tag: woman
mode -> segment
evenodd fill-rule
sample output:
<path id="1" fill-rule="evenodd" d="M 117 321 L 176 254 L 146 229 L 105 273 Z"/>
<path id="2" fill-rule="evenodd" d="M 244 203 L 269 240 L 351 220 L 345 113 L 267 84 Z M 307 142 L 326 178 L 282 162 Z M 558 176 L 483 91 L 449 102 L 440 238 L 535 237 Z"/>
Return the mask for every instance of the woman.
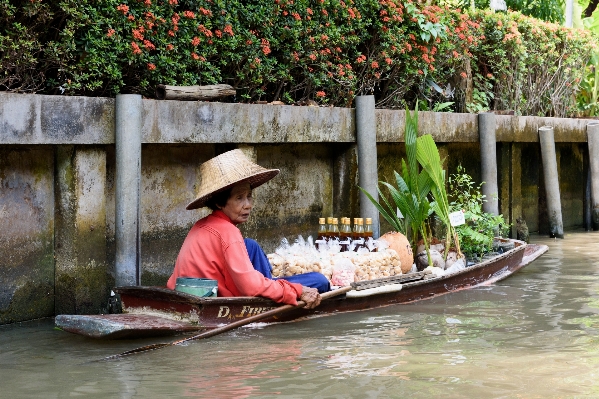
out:
<path id="1" fill-rule="evenodd" d="M 308 273 L 285 279 L 272 279 L 270 275 L 270 266 L 262 249 L 252 240 L 244 240 L 237 226 L 247 221 L 253 206 L 252 189 L 267 182 L 279 173 L 278 169 L 266 169 L 249 161 L 241 150 L 232 150 L 209 160 L 200 166 L 200 175 L 201 179 L 198 197 L 188 205 L 186 209 L 195 209 L 207 206 L 213 210 L 211 214 L 195 223 L 185 240 L 179 253 L 172 276 L 168 280 L 167 287 L 174 290 L 177 277 L 190 277 L 217 279 L 219 296 L 259 296 L 269 298 L 279 303 L 296 305 L 298 298 L 306 303 L 306 308 L 310 309 L 316 307 L 320 302 L 319 292 L 329 291 L 328 279 L 319 273 Z"/>

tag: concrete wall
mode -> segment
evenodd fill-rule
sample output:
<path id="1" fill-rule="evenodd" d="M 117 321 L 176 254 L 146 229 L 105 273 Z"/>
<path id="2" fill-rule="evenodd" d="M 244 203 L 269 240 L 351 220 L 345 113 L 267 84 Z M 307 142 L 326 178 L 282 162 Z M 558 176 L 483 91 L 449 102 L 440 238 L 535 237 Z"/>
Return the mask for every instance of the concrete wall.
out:
<path id="1" fill-rule="evenodd" d="M 64 313 L 97 313 L 106 311 L 108 294 L 114 284 L 115 234 L 115 198 L 114 99 L 9 94 L 0 92 L 0 266 L 0 324 Z M 318 216 L 357 216 L 359 211 L 354 116 L 353 109 L 143 100 L 141 216 L 142 285 L 162 285 L 168 279 L 180 246 L 191 225 L 208 212 L 204 210 L 186 211 L 184 206 L 195 197 L 200 164 L 223 151 L 240 147 L 264 167 L 282 169 L 278 177 L 255 191 L 256 203 L 251 220 L 241 227 L 244 235 L 258 239 L 267 252 L 274 250 L 283 237 L 293 240 L 299 235 L 315 234 Z M 585 120 L 505 116 L 497 116 L 497 126 L 500 211 L 512 222 L 523 215 L 531 231 L 548 232 L 543 177 L 537 130 L 542 125 L 554 125 L 565 229 L 583 227 L 588 165 Z M 460 163 L 475 180 L 480 181 L 480 157 L 477 115 L 423 112 L 419 113 L 419 132 L 432 134 L 451 174 Z M 405 111 L 376 110 L 379 180 L 394 181 L 393 170 L 398 170 L 406 149 L 403 144 Z M 381 233 L 390 228 L 382 221 Z"/>

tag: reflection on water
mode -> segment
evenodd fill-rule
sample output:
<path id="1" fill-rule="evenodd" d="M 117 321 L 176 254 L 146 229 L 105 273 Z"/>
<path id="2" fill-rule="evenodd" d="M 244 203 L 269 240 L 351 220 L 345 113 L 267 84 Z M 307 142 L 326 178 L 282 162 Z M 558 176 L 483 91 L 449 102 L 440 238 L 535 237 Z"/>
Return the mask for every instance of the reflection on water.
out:
<path id="1" fill-rule="evenodd" d="M 162 342 L 169 339 L 126 341 L 97 341 L 54 330 L 52 319 L 0 327 L 0 368 L 2 397 L 71 397 L 124 398 L 160 397 L 262 398 L 267 397 L 305 398 L 310 397 L 343 398 L 599 398 L 599 233 L 569 233 L 564 240 L 533 237 L 531 241 L 549 244 L 550 250 L 543 257 L 511 277 L 494 285 L 459 292 L 412 304 L 339 315 L 273 326 L 245 328 L 209 339 L 107 362 L 94 360 L 153 342 Z"/>

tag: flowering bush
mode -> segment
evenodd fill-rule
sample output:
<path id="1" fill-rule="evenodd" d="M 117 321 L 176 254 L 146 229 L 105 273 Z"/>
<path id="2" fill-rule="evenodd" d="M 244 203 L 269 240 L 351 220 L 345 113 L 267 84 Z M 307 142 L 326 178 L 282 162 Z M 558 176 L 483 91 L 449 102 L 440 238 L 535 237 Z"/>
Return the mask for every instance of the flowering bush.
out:
<path id="1" fill-rule="evenodd" d="M 112 96 L 118 93 L 138 93 L 153 97 L 156 84 L 197 85 L 228 83 L 238 90 L 234 101 L 279 100 L 289 103 L 313 100 L 321 104 L 348 107 L 357 94 L 375 94 L 378 107 L 411 107 L 418 98 L 430 105 L 455 103 L 454 110 L 512 109 L 522 113 L 564 115 L 572 109 L 571 98 L 578 88 L 578 66 L 595 42 L 589 36 L 514 13 L 467 12 L 435 6 L 421 6 L 408 0 L 252 0 L 89 0 L 31 1 L 0 0 L 0 89 L 25 92 L 63 93 L 69 95 Z"/>
<path id="2" fill-rule="evenodd" d="M 554 24 L 545 22 L 517 13 L 495 13 L 484 11 L 475 13 L 473 17 L 480 20 L 485 39 L 474 55 L 479 73 L 483 76 L 488 76 L 493 85 L 494 100 L 493 109 L 509 109 L 524 115 L 557 116 L 561 117 L 573 114 L 576 108 L 576 95 L 584 72 L 584 68 L 593 50 L 597 48 L 597 40 L 587 31 L 567 28 Z"/>

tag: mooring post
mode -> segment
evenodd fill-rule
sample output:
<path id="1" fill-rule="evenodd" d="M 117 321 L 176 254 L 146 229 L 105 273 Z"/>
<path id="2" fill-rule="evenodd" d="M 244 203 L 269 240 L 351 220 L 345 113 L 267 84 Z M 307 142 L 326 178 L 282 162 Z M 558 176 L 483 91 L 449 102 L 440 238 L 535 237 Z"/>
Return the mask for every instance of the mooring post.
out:
<path id="1" fill-rule="evenodd" d="M 356 102 L 355 114 L 357 143 L 358 149 L 358 162 L 359 186 L 372 195 L 374 199 L 378 201 L 377 142 L 376 131 L 375 102 L 375 98 L 372 94 L 365 96 L 357 96 L 355 100 Z M 360 215 L 364 218 L 372 218 L 373 236 L 376 240 L 380 234 L 379 217 L 379 213 L 377 209 L 363 192 L 360 192 Z"/>
<path id="2" fill-rule="evenodd" d="M 599 122 L 591 122 L 587 124 L 587 139 L 589 155 L 589 165 L 591 185 L 591 202 L 590 202 L 592 225 L 593 230 L 599 230 Z"/>
<path id="3" fill-rule="evenodd" d="M 115 218 L 115 239 L 116 243 L 115 270 L 115 280 L 116 286 L 128 286 L 141 285 L 141 254 L 140 209 L 141 155 L 142 105 L 142 95 L 128 94 L 120 94 L 116 96 L 115 111 L 115 153 L 116 157 L 115 186 L 116 201 Z"/>
<path id="4" fill-rule="evenodd" d="M 481 158 L 481 176 L 484 183 L 482 187 L 482 193 L 485 197 L 486 202 L 483 203 L 483 211 L 495 215 L 499 215 L 498 198 L 497 165 L 496 146 L 496 119 L 494 113 L 482 113 L 478 115 L 478 124 Z"/>
<path id="5" fill-rule="evenodd" d="M 543 126 L 538 129 L 540 142 L 543 167 L 543 172 L 545 184 L 547 200 L 547 209 L 550 226 L 550 237 L 563 238 L 563 227 L 557 165 L 554 137 L 554 130 L 552 126 Z"/>

